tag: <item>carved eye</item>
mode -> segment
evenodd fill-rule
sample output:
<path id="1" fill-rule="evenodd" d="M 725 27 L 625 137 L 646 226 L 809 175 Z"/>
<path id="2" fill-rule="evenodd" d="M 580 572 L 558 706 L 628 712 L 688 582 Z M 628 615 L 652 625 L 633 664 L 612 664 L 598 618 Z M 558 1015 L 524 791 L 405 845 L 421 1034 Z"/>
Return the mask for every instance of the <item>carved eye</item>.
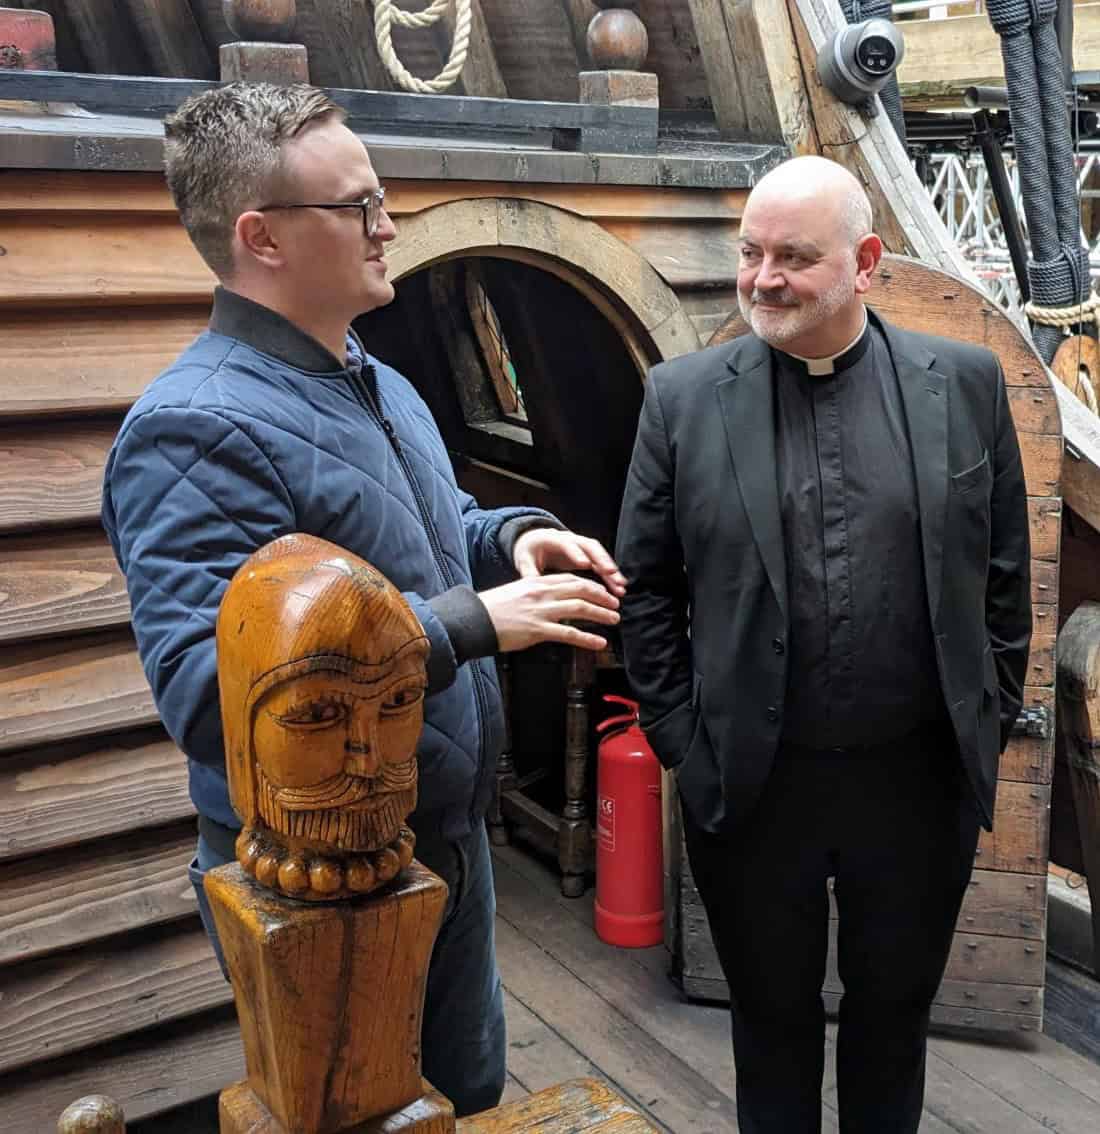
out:
<path id="1" fill-rule="evenodd" d="M 347 711 L 344 705 L 334 701 L 315 701 L 293 707 L 289 712 L 277 716 L 277 720 L 282 724 L 296 727 L 319 728 L 334 724 L 344 719 Z"/>
<path id="2" fill-rule="evenodd" d="M 418 686 L 408 686 L 394 692 L 382 705 L 382 712 L 386 715 L 393 715 L 406 711 L 422 699 L 423 689 Z"/>

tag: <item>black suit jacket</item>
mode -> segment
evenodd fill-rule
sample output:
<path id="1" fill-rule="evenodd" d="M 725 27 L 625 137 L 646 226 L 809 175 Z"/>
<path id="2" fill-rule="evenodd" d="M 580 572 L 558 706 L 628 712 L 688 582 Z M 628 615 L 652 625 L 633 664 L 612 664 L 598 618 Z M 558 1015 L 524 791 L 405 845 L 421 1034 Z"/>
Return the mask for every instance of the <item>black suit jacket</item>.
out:
<path id="1" fill-rule="evenodd" d="M 680 794 L 695 820 L 710 831 L 730 831 L 753 807 L 770 770 L 782 727 L 787 671 L 788 615 L 785 554 L 777 486 L 771 350 L 760 339 L 751 335 L 656 366 L 650 373 L 620 518 L 616 557 L 628 581 L 621 626 L 624 657 L 648 738 L 665 767 L 676 768 Z M 984 823 L 991 826 L 999 757 L 1021 705 L 1031 628 L 1027 500 L 1018 443 L 998 360 L 984 348 L 895 329 L 873 315 L 885 335 L 897 371 L 914 461 L 927 596 L 943 695 Z"/>

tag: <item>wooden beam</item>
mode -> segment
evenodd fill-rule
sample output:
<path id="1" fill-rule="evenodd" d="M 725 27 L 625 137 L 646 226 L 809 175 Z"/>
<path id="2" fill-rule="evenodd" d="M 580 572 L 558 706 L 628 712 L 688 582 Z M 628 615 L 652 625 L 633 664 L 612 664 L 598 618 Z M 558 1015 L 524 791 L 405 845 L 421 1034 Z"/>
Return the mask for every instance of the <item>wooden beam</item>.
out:
<path id="1" fill-rule="evenodd" d="M 130 11 L 130 16 L 159 75 L 184 78 L 217 79 L 217 67 L 208 51 L 200 29 L 188 0 L 124 0 Z"/>
<path id="2" fill-rule="evenodd" d="M 898 25 L 904 34 L 905 54 L 896 74 L 903 97 L 926 97 L 931 94 L 957 96 L 969 85 L 1004 85 L 1004 69 L 999 38 L 985 13 L 940 19 L 910 20 Z M 1100 3 L 1075 5 L 1073 10 L 1074 30 L 1073 41 L 1074 65 L 1077 70 L 1100 70 Z"/>
<path id="3" fill-rule="evenodd" d="M 579 75 L 585 55 L 578 55 L 575 43 L 573 20 L 561 4 L 548 0 L 535 4 L 527 0 L 480 0 L 492 36 L 495 55 L 511 98 L 575 102 L 579 93 Z"/>
<path id="4" fill-rule="evenodd" d="M 392 91 L 400 89 L 388 72 L 379 53 L 375 36 L 373 5 L 360 3 L 355 0 L 313 0 L 317 36 L 328 48 L 328 62 L 335 72 L 340 86 L 378 91 Z"/>
<path id="5" fill-rule="evenodd" d="M 791 20 L 784 0 L 689 0 L 712 102 L 720 129 L 727 138 L 784 143 L 793 154 L 818 152 L 812 116 L 806 100 L 802 64 L 792 37 Z"/>
<path id="6" fill-rule="evenodd" d="M 5 972 L 5 1027 L 0 1034 L 0 1072 L 6 1072 L 228 1003 L 233 996 L 198 918 L 149 932 L 138 939 L 127 935 L 94 948 L 24 963 Z"/>
<path id="7" fill-rule="evenodd" d="M 186 869 L 195 852 L 196 833 L 193 821 L 173 828 L 160 828 L 52 855 L 0 865 L 0 966 L 26 961 L 39 956 L 98 941 L 110 936 L 195 915 L 197 901 Z"/>
<path id="8" fill-rule="evenodd" d="M 0 752 L 155 723 L 159 718 L 131 636 L 99 635 L 76 639 L 63 649 L 48 641 L 6 649 L 0 662 Z"/>
<path id="9" fill-rule="evenodd" d="M 210 302 L 216 280 L 197 253 L 174 215 L 99 217 L 93 226 L 80 214 L 56 216 L 35 215 L 19 217 L 10 213 L 0 216 L 0 246 L 5 247 L 4 270 L 0 275 L 0 307 L 58 304 L 66 307 L 151 303 Z"/>
<path id="10" fill-rule="evenodd" d="M 55 535 L 0 539 L 0 642 L 12 642 L 126 625 L 129 620 L 129 603 L 125 583 L 104 533 L 96 528 Z"/>
<path id="11" fill-rule="evenodd" d="M 34 1132 L 52 1130 L 61 1111 L 77 1098 L 107 1090 L 123 1107 L 128 1123 L 134 1123 L 217 1092 L 247 1074 L 235 1012 L 229 1005 L 136 1035 L 107 1040 L 103 1045 L 53 1060 L 29 1072 L 19 1071 L 0 1078 L 0 1111 L 9 1130 Z"/>
<path id="12" fill-rule="evenodd" d="M 155 376 L 163 370 L 205 329 L 209 315 L 209 304 L 136 307 L 14 310 L 0 308 L 0 370 L 6 378 L 0 387 L 0 418 L 37 418 L 125 412 Z"/>
<path id="13" fill-rule="evenodd" d="M 457 86 L 467 95 L 500 98 L 508 98 L 508 91 L 497 60 L 480 0 L 470 0 L 471 28 L 467 56 L 455 90 L 449 93 L 460 93 Z M 443 60 L 447 60 L 454 37 L 456 8 L 448 8 L 442 19 L 435 27 L 435 40 Z"/>
<path id="14" fill-rule="evenodd" d="M 108 452 L 117 432 L 117 424 L 71 423 L 63 428 L 42 424 L 30 426 L 5 426 L 0 429 L 0 532 L 12 532 L 57 525 L 86 523 L 99 517 L 103 472 Z"/>
<path id="15" fill-rule="evenodd" d="M 994 816 L 994 831 L 981 831 L 975 865 L 984 869 L 1045 876 L 1047 868 L 1046 850 L 1049 821 L 1050 787 L 1039 784 L 999 781 Z"/>
<path id="16" fill-rule="evenodd" d="M 33 856 L 150 827 L 171 824 L 194 816 L 194 808 L 189 797 L 187 759 L 160 730 L 149 730 L 114 739 L 109 746 L 87 751 L 86 744 L 7 757 L 0 764 L 0 861 Z"/>

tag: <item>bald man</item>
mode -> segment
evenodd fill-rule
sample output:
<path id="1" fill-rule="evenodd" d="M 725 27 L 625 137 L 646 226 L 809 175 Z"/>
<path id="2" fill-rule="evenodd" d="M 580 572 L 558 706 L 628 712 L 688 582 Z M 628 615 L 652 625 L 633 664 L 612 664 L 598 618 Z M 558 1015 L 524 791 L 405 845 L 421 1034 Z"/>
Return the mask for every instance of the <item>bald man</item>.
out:
<path id="1" fill-rule="evenodd" d="M 626 665 L 650 743 L 678 781 L 688 853 L 730 991 L 741 1134 L 807 1134 L 820 1130 L 824 1043 L 823 983 L 829 933 L 828 879 L 833 878 L 838 915 L 838 963 L 844 989 L 836 1048 L 841 1130 L 848 1134 L 915 1133 L 922 1109 L 927 1024 L 972 866 L 980 824 L 991 826 L 998 759 L 1019 710 L 1030 635 L 1028 518 L 1019 449 L 998 360 L 983 348 L 898 330 L 866 308 L 864 301 L 882 252 L 866 195 L 851 174 L 825 159 L 802 156 L 763 177 L 745 204 L 740 237 L 739 304 L 752 334 L 657 366 L 650 374 L 622 510 L 616 557 L 629 585 L 620 613 Z"/>

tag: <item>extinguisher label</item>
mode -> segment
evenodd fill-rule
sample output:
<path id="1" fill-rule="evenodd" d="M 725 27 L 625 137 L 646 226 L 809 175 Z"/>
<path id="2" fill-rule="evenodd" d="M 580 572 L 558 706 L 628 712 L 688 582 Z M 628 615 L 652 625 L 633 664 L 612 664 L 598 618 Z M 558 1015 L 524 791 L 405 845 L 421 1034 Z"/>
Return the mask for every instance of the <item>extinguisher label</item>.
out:
<path id="1" fill-rule="evenodd" d="M 599 800 L 597 826 L 598 841 L 601 848 L 606 851 L 614 851 L 616 826 L 615 819 L 615 800 L 609 797 L 601 796 Z"/>

